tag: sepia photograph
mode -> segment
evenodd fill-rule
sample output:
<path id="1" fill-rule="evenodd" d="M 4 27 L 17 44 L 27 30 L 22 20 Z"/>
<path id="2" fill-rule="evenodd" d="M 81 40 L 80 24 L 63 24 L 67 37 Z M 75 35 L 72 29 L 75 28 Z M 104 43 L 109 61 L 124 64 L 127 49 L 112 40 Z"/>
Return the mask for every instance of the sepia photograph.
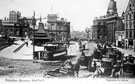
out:
<path id="1" fill-rule="evenodd" d="M 46 83 L 52 84 L 56 83 L 60 84 L 67 83 L 76 83 L 80 84 L 85 83 L 91 84 L 89 83 L 114 83 L 118 83 L 128 84 L 126 83 L 135 84 L 135 21 L 135 0 L 0 0 L 0 82 L 3 84 L 11 83 L 15 84 L 22 83 Z"/>

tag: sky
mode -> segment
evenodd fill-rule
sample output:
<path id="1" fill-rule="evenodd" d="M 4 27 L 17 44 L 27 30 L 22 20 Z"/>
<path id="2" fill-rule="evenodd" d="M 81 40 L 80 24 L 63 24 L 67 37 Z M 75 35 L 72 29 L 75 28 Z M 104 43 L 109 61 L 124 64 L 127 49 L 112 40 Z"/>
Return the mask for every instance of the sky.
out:
<path id="1" fill-rule="evenodd" d="M 22 16 L 29 17 L 31 17 L 33 15 L 33 11 L 37 12 L 36 13 L 36 17 L 39 18 L 40 16 L 45 17 L 47 17 L 47 15 L 52 13 L 54 14 L 58 14 L 60 18 L 61 17 L 67 19 L 70 23 L 71 21 L 71 26 L 72 30 L 79 31 L 84 31 L 86 27 L 90 28 L 92 26 L 94 18 L 96 17 L 100 17 L 101 16 L 106 15 L 106 13 L 108 6 L 110 0 L 0 0 L 0 19 L 1 19 L 5 17 L 9 17 L 9 11 L 13 10 L 18 11 L 20 11 Z M 129 0 L 114 0 L 117 2 L 117 7 L 118 13 L 120 16 L 122 12 L 125 11 Z"/>

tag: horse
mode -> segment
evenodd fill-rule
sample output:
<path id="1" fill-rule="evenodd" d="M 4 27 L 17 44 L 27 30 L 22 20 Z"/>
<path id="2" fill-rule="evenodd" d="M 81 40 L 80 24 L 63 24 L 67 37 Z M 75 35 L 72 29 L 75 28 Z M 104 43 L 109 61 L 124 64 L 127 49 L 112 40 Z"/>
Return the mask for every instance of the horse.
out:
<path id="1" fill-rule="evenodd" d="M 65 63 L 63 63 L 59 69 L 61 69 L 61 68 L 66 66 L 67 64 L 68 68 L 65 69 L 68 69 L 68 72 L 70 75 L 78 77 L 79 73 L 80 65 L 78 61 L 73 64 L 70 60 L 66 60 L 68 61 L 65 61 Z"/>
<path id="2" fill-rule="evenodd" d="M 74 65 L 70 60 L 69 64 L 71 67 L 71 71 L 75 77 L 75 74 L 77 78 L 79 74 L 80 65 L 79 62 L 76 62 Z"/>
<path id="3" fill-rule="evenodd" d="M 97 66 L 97 68 L 92 76 L 93 78 L 103 76 L 104 74 L 105 69 L 99 66 Z"/>

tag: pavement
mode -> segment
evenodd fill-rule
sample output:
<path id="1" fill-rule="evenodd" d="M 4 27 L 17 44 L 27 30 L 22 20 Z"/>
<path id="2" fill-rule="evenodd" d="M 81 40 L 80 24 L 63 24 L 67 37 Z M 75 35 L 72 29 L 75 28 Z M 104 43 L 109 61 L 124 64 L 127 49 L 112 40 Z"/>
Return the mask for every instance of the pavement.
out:
<path id="1" fill-rule="evenodd" d="M 6 48 L 1 51 L 0 52 L 0 57 L 3 57 L 11 59 L 15 59 L 28 60 L 33 60 L 33 46 L 31 45 L 31 41 L 28 41 L 28 45 L 29 43 L 28 48 L 25 44 L 18 52 L 14 53 L 13 52 L 13 51 L 25 42 L 22 41 L 16 41 L 15 44 L 12 45 Z M 73 43 L 69 46 L 68 51 L 68 55 L 70 56 L 74 55 L 77 56 L 70 60 L 74 63 L 75 63 L 77 59 L 77 58 L 81 56 L 81 52 L 79 50 L 79 46 L 77 42 L 71 42 Z M 86 47 L 85 55 L 87 56 L 91 56 L 91 53 L 92 55 L 94 48 L 95 50 L 96 45 L 95 43 L 89 42 L 90 43 L 86 42 L 86 44 L 85 49 Z M 79 77 L 86 77 L 92 74 L 88 71 L 86 66 L 81 66 L 80 69 L 79 73 Z M 127 54 L 133 54 L 131 55 L 135 56 L 135 52 L 127 50 L 121 48 L 117 48 L 126 55 Z M 43 47 L 35 47 L 36 50 L 43 50 Z"/>
<path id="2" fill-rule="evenodd" d="M 135 57 L 135 52 L 131 50 L 121 48 L 117 47 L 114 47 L 118 49 L 123 53 L 124 53 L 124 57 L 125 56 L 131 55 Z"/>
<path id="3" fill-rule="evenodd" d="M 31 41 L 28 41 L 28 45 L 29 43 L 28 48 L 25 44 L 18 52 L 14 53 L 13 51 L 25 42 L 21 41 L 16 41 L 14 44 L 4 49 L 0 52 L 0 57 L 4 57 L 6 58 L 13 59 L 28 60 L 33 60 L 33 46 L 31 45 Z M 77 59 L 77 58 L 81 56 L 81 52 L 79 50 L 79 46 L 77 42 L 71 42 L 71 44 L 68 49 L 68 56 L 75 56 L 74 58 L 70 59 L 72 62 L 73 63 L 75 63 Z M 80 69 L 79 73 L 79 77 L 86 77 L 90 75 L 91 73 L 88 71 L 86 66 L 81 66 Z M 41 47 L 35 47 L 36 50 L 43 50 L 43 48 Z M 86 48 L 90 48 L 90 50 L 91 52 L 92 46 L 88 47 L 87 45 L 89 44 L 86 44 Z M 86 53 L 89 57 L 90 54 L 90 53 L 89 54 L 87 50 Z M 20 65 L 19 67 L 21 67 Z"/>
<path id="4" fill-rule="evenodd" d="M 12 45 L 6 48 L 1 51 L 0 52 L 0 56 L 3 57 L 11 59 L 16 59 L 29 60 L 33 59 L 32 52 L 33 52 L 32 47 L 32 45 L 30 45 L 31 42 L 29 40 L 29 46 L 27 48 L 26 45 L 19 50 L 18 52 L 14 53 L 13 51 L 18 48 L 18 47 L 24 43 L 24 42 L 20 40 L 18 41 L 17 41 Z"/>

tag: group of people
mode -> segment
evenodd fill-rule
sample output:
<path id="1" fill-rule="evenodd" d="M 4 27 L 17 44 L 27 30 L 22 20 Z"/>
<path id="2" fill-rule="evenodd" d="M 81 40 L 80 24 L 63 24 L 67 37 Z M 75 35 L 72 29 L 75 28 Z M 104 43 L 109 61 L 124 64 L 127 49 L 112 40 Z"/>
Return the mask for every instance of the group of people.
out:
<path id="1" fill-rule="evenodd" d="M 83 50 L 81 50 L 82 54 L 81 55 L 76 61 L 75 63 L 72 63 L 72 61 L 68 60 L 65 61 L 57 70 L 63 69 L 66 65 L 70 66 L 68 68 L 68 72 L 73 76 L 74 76 L 78 77 L 80 68 L 80 66 L 88 66 L 86 67 L 91 69 L 88 71 L 93 72 L 92 76 L 93 78 L 97 77 L 101 77 L 99 76 L 104 77 L 102 76 L 109 77 L 120 77 L 122 73 L 123 68 L 121 67 L 121 63 L 122 63 L 121 61 L 119 65 L 119 61 L 117 64 L 117 61 L 118 59 L 121 60 L 121 57 L 117 59 L 110 58 L 114 61 L 110 61 L 109 63 L 111 64 L 109 64 L 108 65 L 108 61 L 103 61 L 102 59 L 104 54 L 105 56 L 108 52 L 109 54 L 109 49 L 112 48 L 113 50 L 112 45 L 112 44 L 108 42 L 102 43 L 104 44 L 98 43 L 97 44 L 97 50 L 96 48 L 94 52 L 93 50 L 93 54 L 89 57 L 85 56 L 84 49 L 85 51 L 85 44 L 83 44 L 80 42 L 79 41 L 79 46 L 80 44 L 82 48 L 83 45 Z M 97 56 L 100 61 L 95 61 L 92 59 L 95 59 L 95 55 L 96 56 L 97 55 Z M 118 55 L 123 55 L 121 54 L 114 53 L 118 56 L 115 57 L 120 57 Z M 104 52 L 103 54 L 103 50 L 106 50 L 105 54 Z M 100 65 L 97 64 L 97 62 L 100 62 Z M 112 52 L 116 50 L 114 50 L 110 51 L 113 53 L 115 52 Z M 100 52 L 99 54 L 95 54 L 95 53 L 99 52 Z M 99 56 L 100 54 L 101 56 L 101 57 Z M 109 58 L 108 56 L 107 58 Z"/>
<path id="2" fill-rule="evenodd" d="M 135 71 L 132 70 L 135 69 L 135 65 L 134 61 L 132 64 L 130 61 L 135 59 L 135 58 L 135 57 L 129 55 L 129 56 L 124 57 L 124 53 L 123 53 L 119 50 L 117 48 L 113 48 L 111 43 L 105 42 L 105 43 L 101 45 L 99 42 L 97 45 L 98 51 L 99 49 L 102 53 L 103 54 L 103 51 L 106 51 L 104 54 L 103 56 L 102 54 L 102 60 L 104 57 L 105 58 L 109 59 L 105 61 L 104 62 L 103 64 L 103 59 L 102 61 L 101 59 L 101 65 L 100 67 L 98 67 L 97 71 L 94 72 L 96 72 L 95 75 L 96 76 L 98 72 L 98 75 L 101 75 L 101 73 L 99 72 L 103 71 L 104 75 L 106 75 L 106 74 L 110 77 L 122 77 L 120 76 L 124 77 L 128 75 L 124 73 L 129 73 L 131 74 L 130 77 L 134 76 Z M 103 65 L 108 64 L 106 63 L 111 63 L 107 65 L 110 65 L 108 66 L 102 66 Z M 100 69 L 104 68 L 103 69 L 105 70 L 99 70 Z M 126 59 L 128 60 L 123 60 Z M 133 57 L 134 59 L 132 59 Z M 109 60 L 110 59 L 110 62 Z M 109 73 L 111 74 L 108 74 Z"/>

